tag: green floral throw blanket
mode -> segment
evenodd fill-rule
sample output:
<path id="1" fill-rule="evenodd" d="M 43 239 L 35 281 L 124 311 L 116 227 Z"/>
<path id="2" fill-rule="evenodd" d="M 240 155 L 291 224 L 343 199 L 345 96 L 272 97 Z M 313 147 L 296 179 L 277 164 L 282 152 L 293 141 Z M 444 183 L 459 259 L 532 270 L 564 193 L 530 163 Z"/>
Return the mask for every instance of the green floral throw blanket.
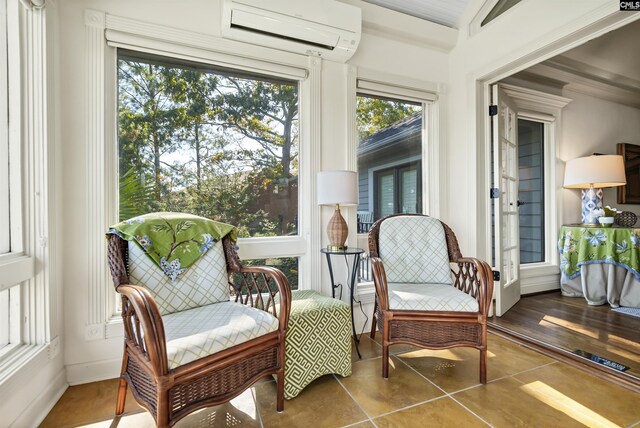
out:
<path id="1" fill-rule="evenodd" d="M 158 212 L 139 216 L 119 223 L 109 228 L 107 235 L 115 234 L 128 241 L 136 242 L 145 252 L 163 271 L 169 278 L 173 281 L 190 266 L 209 250 L 214 244 L 228 234 L 234 243 L 237 239 L 237 232 L 234 226 L 190 214 L 166 212 Z"/>

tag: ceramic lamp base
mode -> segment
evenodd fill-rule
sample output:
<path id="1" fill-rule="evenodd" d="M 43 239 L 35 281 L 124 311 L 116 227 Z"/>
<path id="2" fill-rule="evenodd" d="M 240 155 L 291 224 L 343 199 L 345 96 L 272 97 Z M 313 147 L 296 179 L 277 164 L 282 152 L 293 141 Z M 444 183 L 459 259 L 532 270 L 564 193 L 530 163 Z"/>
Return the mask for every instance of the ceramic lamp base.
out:
<path id="1" fill-rule="evenodd" d="M 598 215 L 593 215 L 593 211 L 602 209 L 603 193 L 603 188 L 590 188 L 588 189 L 583 189 L 581 193 L 582 203 L 582 221 L 583 225 L 598 225 Z"/>
<path id="2" fill-rule="evenodd" d="M 328 249 L 334 251 L 344 251 L 347 247 L 345 244 L 348 234 L 348 227 L 346 222 L 340 212 L 339 205 L 337 205 L 334 214 L 330 220 L 327 227 L 327 233 L 329 241 Z"/>

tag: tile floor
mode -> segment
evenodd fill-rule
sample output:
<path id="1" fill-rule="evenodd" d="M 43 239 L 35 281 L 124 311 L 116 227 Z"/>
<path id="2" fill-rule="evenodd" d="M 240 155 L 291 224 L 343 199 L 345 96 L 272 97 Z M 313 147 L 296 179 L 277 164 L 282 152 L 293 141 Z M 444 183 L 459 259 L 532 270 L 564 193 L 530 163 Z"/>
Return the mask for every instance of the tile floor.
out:
<path id="1" fill-rule="evenodd" d="M 495 336 L 489 334 L 489 383 L 484 386 L 478 384 L 478 351 L 462 348 L 440 351 L 421 350 L 407 346 L 393 346 L 389 380 L 381 379 L 380 344 L 364 337 L 360 346 L 362 361 L 354 355 L 353 374 L 347 378 L 329 375 L 316 380 L 294 399 L 285 402 L 285 412 L 275 412 L 275 382 L 269 378 L 260 382 L 228 404 L 201 410 L 180 421 L 176 427 L 384 427 L 470 427 L 481 426 L 510 427 L 565 427 L 582 426 L 605 427 L 640 427 L 640 395 L 617 386 Z M 154 426 L 152 417 L 137 406 L 132 397 L 128 397 L 125 415 L 117 420 L 113 417 L 117 385 L 116 379 L 70 387 L 42 423 L 41 427 L 144 428 Z"/>

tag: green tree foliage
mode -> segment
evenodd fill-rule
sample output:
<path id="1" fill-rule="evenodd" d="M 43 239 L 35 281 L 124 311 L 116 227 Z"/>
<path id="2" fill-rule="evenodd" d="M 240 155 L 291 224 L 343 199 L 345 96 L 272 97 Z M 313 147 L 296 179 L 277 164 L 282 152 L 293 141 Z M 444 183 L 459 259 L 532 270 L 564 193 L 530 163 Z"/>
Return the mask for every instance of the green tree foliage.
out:
<path id="1" fill-rule="evenodd" d="M 247 78 L 207 71 L 190 65 L 171 65 L 162 60 L 123 57 L 118 60 L 119 98 L 118 122 L 120 187 L 120 219 L 155 211 L 188 212 L 232 224 L 238 227 L 240 237 L 284 235 L 297 232 L 298 120 L 298 89 L 295 83 L 268 81 L 261 78 Z M 297 275 L 297 264 L 288 260 L 280 262 L 290 275 Z"/>
<path id="2" fill-rule="evenodd" d="M 360 96 L 357 99 L 357 106 L 356 111 L 359 137 L 361 141 L 368 137 L 402 119 L 413 114 L 421 111 L 421 106 L 409 104 L 405 102 L 395 101 L 379 98 Z"/>

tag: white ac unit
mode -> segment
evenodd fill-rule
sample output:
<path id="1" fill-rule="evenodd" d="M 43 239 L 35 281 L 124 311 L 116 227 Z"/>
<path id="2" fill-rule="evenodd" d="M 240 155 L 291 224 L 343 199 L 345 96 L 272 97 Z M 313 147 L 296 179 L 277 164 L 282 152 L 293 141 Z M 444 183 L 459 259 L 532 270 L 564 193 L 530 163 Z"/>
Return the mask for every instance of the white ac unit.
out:
<path id="1" fill-rule="evenodd" d="M 346 62 L 354 53 L 359 43 L 361 35 L 361 12 L 359 8 L 332 0 L 224 0 L 222 18 L 222 37 L 291 52 L 320 57 L 337 62 Z"/>

